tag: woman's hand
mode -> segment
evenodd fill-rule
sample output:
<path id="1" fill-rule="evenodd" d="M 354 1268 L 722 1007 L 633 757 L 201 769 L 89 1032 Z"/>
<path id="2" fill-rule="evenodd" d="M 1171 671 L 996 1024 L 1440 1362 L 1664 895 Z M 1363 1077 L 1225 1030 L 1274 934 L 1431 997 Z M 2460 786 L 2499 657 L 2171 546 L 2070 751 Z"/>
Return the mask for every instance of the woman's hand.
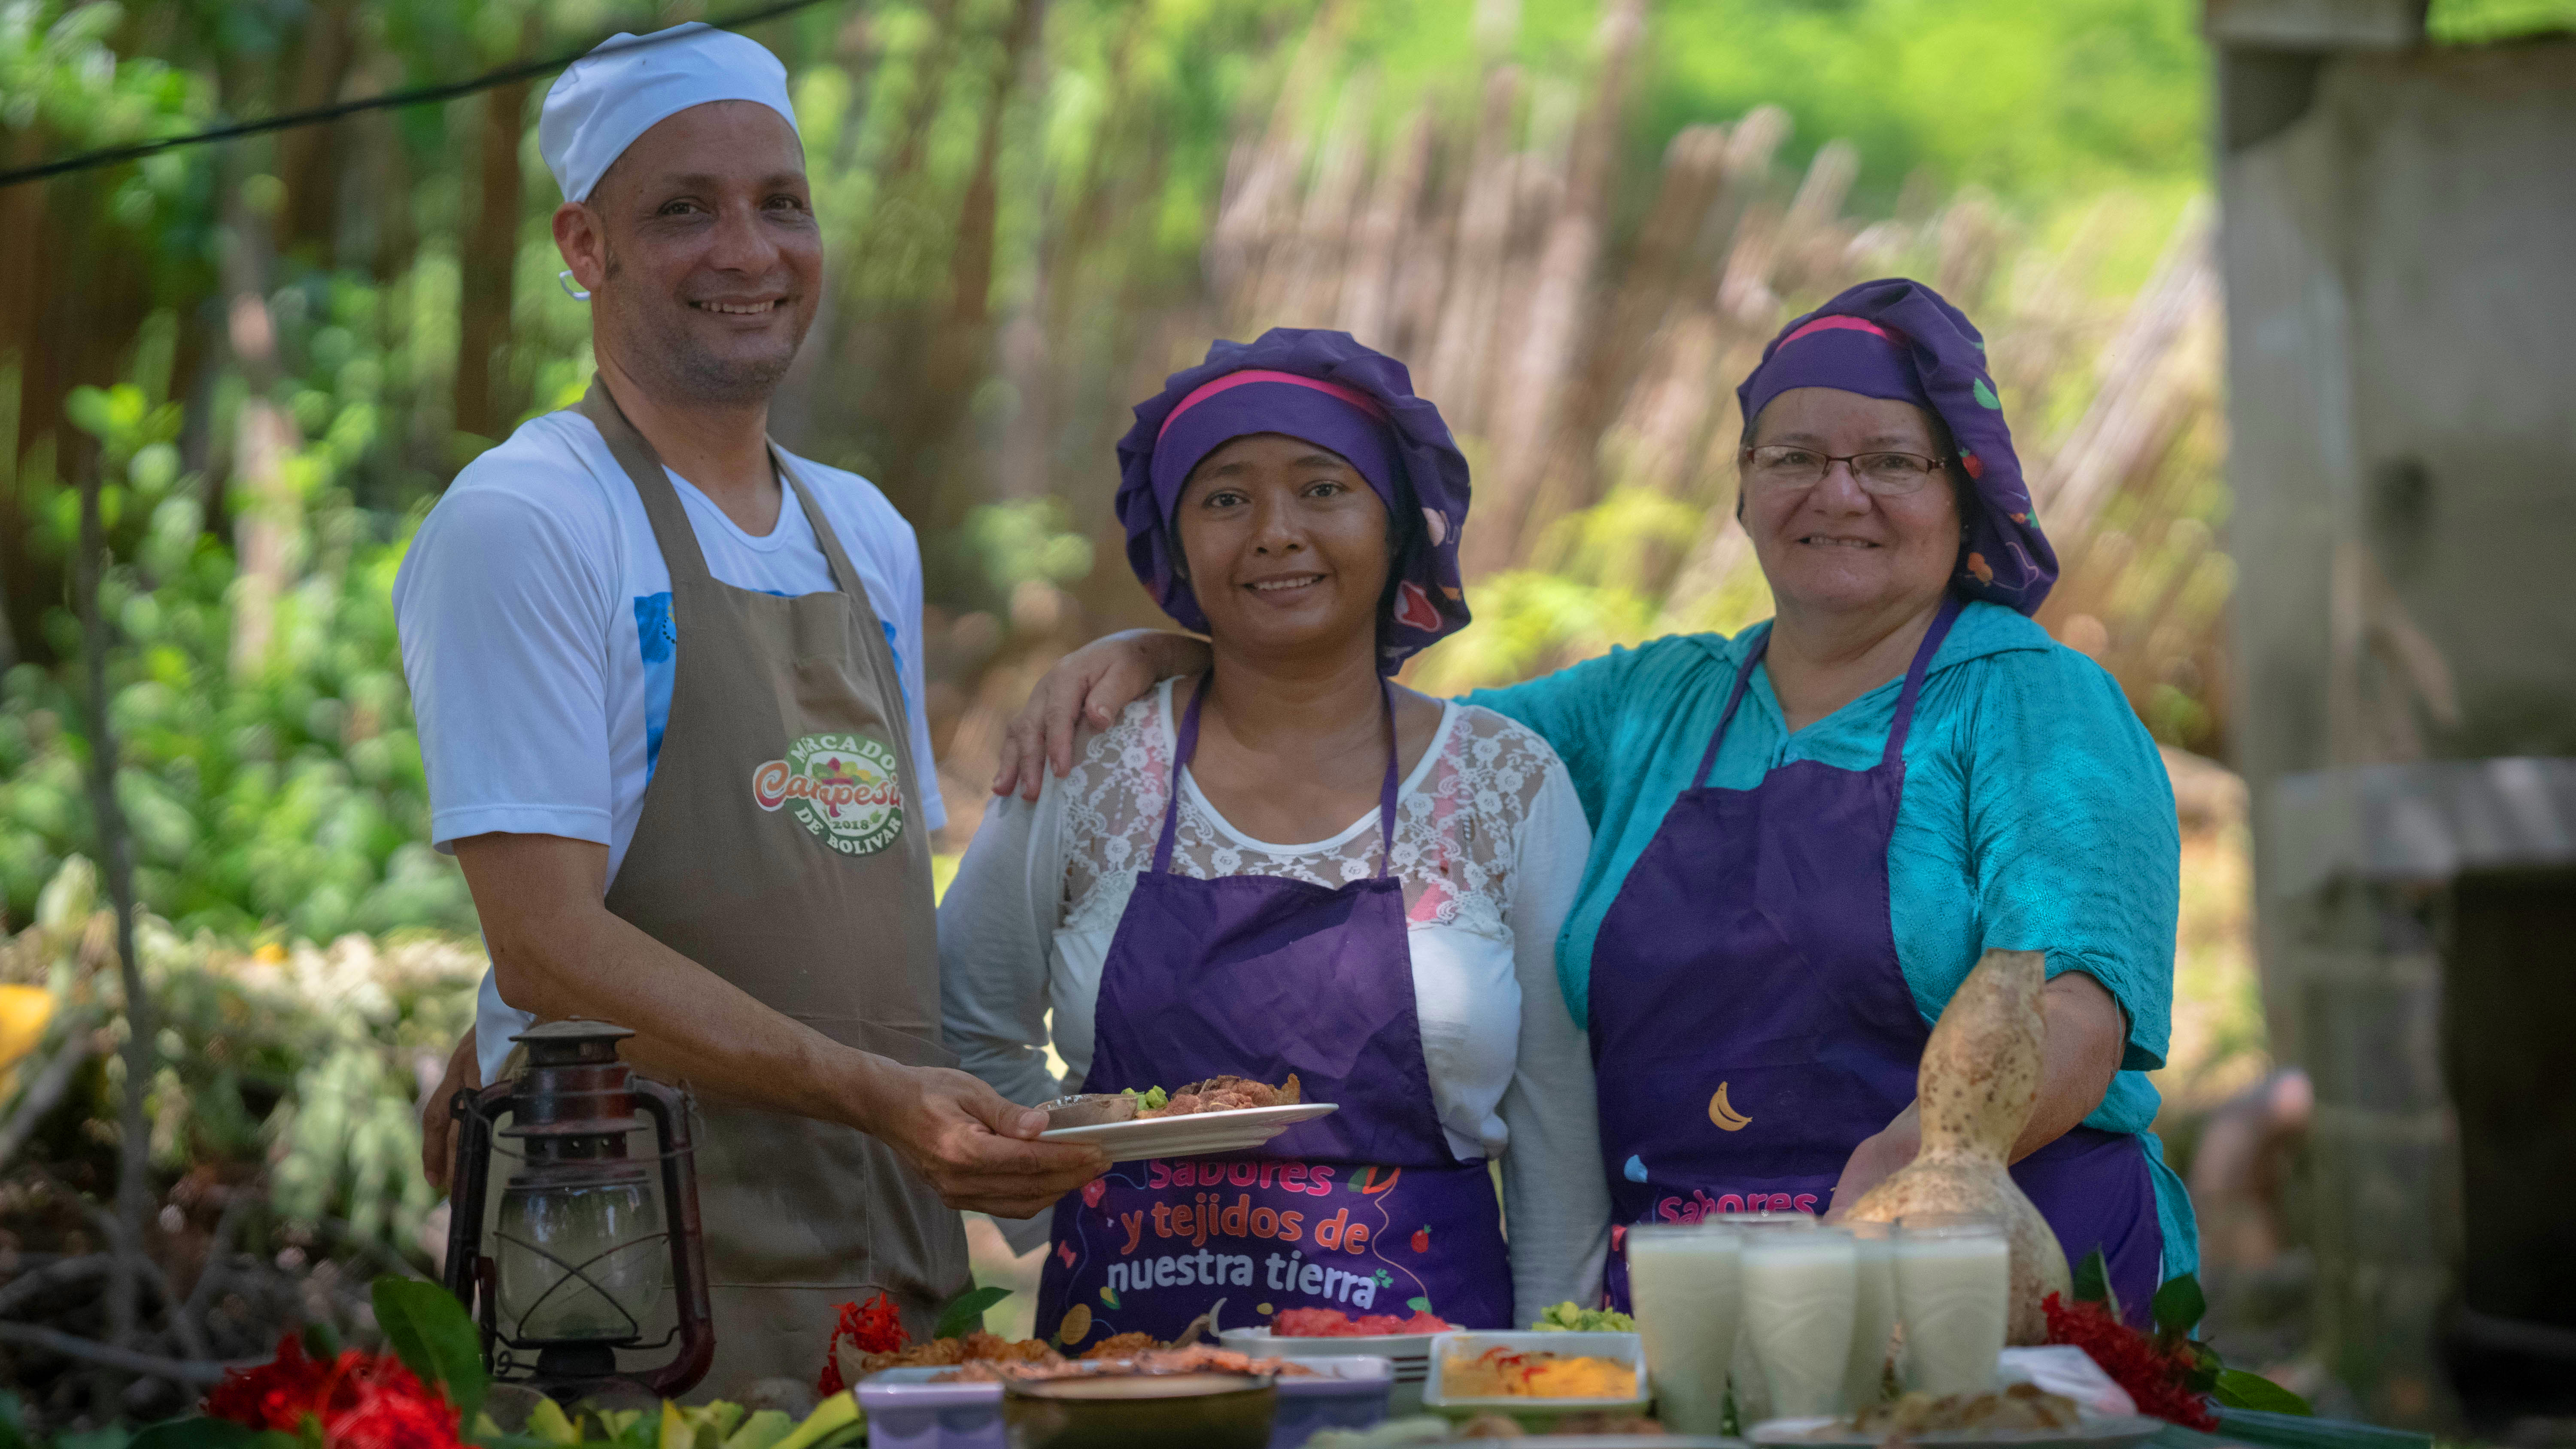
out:
<path id="1" fill-rule="evenodd" d="M 1032 803 L 1038 799 L 1046 769 L 1061 777 L 1070 771 L 1075 734 L 1084 725 L 1105 730 L 1123 708 L 1162 679 L 1207 669 L 1211 657 L 1206 642 L 1193 636 L 1148 630 L 1132 630 L 1108 635 L 1063 657 L 1038 682 L 1021 712 L 1007 725 L 991 790 L 996 796 L 1016 792 Z"/>
<path id="2" fill-rule="evenodd" d="M 977 1077 L 953 1069 L 909 1067 L 871 1057 L 859 1126 L 890 1144 L 925 1178 L 948 1206 L 1008 1218 L 1025 1218 L 1052 1205 L 1056 1198 L 1106 1172 L 1111 1162 L 1096 1146 L 1035 1141 L 1046 1128 L 1046 1113 L 1010 1103 Z"/>
<path id="3" fill-rule="evenodd" d="M 476 1032 L 470 1025 L 454 1047 L 441 1080 L 420 1103 L 423 1171 L 434 1191 L 447 1191 L 452 1181 L 456 1132 L 449 1105 L 458 1090 L 481 1088 Z"/>
<path id="4" fill-rule="evenodd" d="M 1919 1150 L 1921 1139 L 1917 1104 L 1909 1103 L 1885 1128 L 1862 1141 L 1852 1152 L 1833 1191 L 1826 1220 L 1838 1220 L 1852 1205 L 1883 1180 L 1913 1161 Z"/>

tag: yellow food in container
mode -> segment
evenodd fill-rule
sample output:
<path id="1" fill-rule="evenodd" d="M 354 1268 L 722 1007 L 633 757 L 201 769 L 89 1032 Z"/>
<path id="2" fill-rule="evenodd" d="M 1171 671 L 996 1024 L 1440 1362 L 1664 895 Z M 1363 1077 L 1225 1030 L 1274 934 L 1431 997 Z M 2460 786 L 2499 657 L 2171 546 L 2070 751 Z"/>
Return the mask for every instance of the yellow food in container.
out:
<path id="1" fill-rule="evenodd" d="M 1629 1399 L 1637 1396 L 1637 1376 L 1631 1366 L 1610 1359 L 1495 1347 L 1473 1358 L 1451 1357 L 1443 1365 L 1444 1394 L 1454 1399 L 1513 1397 L 1579 1399 Z"/>

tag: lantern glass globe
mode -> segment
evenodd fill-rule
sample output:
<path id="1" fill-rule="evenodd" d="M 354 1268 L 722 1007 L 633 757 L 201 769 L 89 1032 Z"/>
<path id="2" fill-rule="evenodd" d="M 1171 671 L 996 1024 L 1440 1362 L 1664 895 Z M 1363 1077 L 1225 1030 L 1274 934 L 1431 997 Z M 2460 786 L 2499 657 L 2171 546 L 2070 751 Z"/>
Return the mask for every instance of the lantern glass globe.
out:
<path id="1" fill-rule="evenodd" d="M 632 1341 L 640 1338 L 665 1294 L 670 1255 L 654 1185 L 638 1176 L 635 1180 L 581 1185 L 511 1183 L 503 1192 L 494 1254 L 502 1332 L 519 1342 Z"/>

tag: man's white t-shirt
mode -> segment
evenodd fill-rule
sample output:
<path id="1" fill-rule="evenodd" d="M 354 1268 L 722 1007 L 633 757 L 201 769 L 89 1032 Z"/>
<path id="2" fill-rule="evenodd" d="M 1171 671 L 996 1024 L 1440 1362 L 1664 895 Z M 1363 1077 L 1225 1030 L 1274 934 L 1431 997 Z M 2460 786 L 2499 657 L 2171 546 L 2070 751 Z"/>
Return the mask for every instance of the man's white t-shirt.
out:
<path id="1" fill-rule="evenodd" d="M 546 833 L 607 845 L 612 883 L 632 838 L 669 713 L 679 636 L 670 608 L 670 576 L 635 487 L 587 417 L 567 410 L 535 418 L 463 469 L 420 527 L 393 589 L 401 648 L 425 764 L 435 847 L 487 832 Z M 936 830 L 945 822 L 922 703 L 922 575 L 914 530 L 870 482 L 789 456 L 847 554 L 896 658 L 917 770 L 921 825 Z M 712 575 L 724 584 L 787 596 L 834 590 L 830 565 L 792 488 L 767 536 L 748 535 L 691 483 L 669 473 Z M 505 1004 L 488 973 L 477 1006 L 478 1053 L 488 1082 L 532 1017 Z"/>

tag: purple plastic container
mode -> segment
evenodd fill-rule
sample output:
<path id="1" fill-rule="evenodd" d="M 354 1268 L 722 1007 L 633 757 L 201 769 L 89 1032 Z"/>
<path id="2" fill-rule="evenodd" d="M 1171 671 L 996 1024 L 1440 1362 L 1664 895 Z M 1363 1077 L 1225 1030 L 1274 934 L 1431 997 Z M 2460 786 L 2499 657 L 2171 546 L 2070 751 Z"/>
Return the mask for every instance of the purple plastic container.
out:
<path id="1" fill-rule="evenodd" d="M 861 1380 L 855 1391 L 867 1418 L 870 1449 L 1006 1449 L 1001 1386 L 996 1382 L 934 1383 L 928 1381 L 953 1369 L 938 1367 L 888 1369 Z"/>
<path id="2" fill-rule="evenodd" d="M 1269 1449 L 1298 1449 L 1315 1433 L 1328 1429 L 1365 1430 L 1386 1418 L 1394 1382 L 1394 1366 L 1388 1358 L 1366 1355 L 1333 1355 L 1295 1360 L 1315 1372 L 1311 1376 L 1283 1375 L 1277 1379 L 1277 1409 Z"/>
<path id="3" fill-rule="evenodd" d="M 891 1368 L 862 1380 L 857 1387 L 858 1399 L 867 1416 L 870 1449 L 1006 1449 L 1001 1386 L 997 1383 L 930 1383 L 950 1368 Z M 1277 1410 L 1269 1449 L 1296 1449 L 1315 1433 L 1328 1428 L 1364 1429 L 1385 1419 L 1393 1383 L 1392 1363 L 1378 1356 L 1349 1355 L 1300 1359 L 1313 1375 L 1284 1375 L 1277 1380 Z"/>

